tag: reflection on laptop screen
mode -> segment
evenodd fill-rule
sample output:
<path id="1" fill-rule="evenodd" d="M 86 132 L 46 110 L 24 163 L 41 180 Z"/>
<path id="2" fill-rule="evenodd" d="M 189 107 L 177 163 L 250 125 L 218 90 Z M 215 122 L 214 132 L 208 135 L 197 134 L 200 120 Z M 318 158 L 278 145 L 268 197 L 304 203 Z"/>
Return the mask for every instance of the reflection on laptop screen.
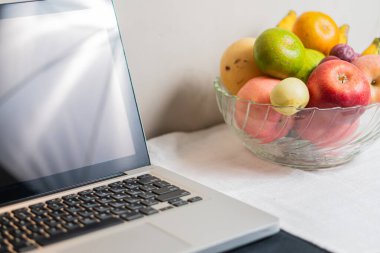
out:
<path id="1" fill-rule="evenodd" d="M 133 92 L 129 88 L 130 82 L 111 0 L 55 0 L 19 3 L 0 6 L 0 186 L 15 182 L 32 180 L 71 170 L 135 155 L 136 151 L 125 97 L 133 97 Z"/>

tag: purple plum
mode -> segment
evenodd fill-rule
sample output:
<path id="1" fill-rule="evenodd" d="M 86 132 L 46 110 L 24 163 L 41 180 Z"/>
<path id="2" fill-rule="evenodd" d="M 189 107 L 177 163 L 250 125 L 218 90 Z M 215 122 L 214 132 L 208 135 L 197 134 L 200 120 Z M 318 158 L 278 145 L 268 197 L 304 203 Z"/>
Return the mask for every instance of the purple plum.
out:
<path id="1" fill-rule="evenodd" d="M 357 56 L 357 54 L 352 47 L 347 44 L 336 44 L 331 50 L 329 55 L 331 56 L 335 56 L 341 59 L 342 60 L 349 62 L 352 62 Z"/>

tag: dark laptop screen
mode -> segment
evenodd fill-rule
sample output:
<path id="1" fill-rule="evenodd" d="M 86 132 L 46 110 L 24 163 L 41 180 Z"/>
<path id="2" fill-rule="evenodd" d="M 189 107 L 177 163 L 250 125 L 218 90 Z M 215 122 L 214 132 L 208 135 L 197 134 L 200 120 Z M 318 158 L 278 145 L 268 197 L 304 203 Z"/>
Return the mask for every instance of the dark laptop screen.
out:
<path id="1" fill-rule="evenodd" d="M 128 70 L 113 7 L 111 0 L 44 0 L 0 5 L 0 204 L 77 185 L 111 176 L 124 171 L 149 164 L 145 142 L 136 106 Z"/>

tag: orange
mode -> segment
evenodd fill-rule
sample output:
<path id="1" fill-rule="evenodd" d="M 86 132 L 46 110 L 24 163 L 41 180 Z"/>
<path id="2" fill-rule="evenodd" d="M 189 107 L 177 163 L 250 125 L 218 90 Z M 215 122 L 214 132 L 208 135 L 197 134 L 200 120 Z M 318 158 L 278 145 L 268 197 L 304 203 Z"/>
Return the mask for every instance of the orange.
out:
<path id="1" fill-rule="evenodd" d="M 298 36 L 306 48 L 314 49 L 328 55 L 332 47 L 339 43 L 339 29 L 337 25 L 333 19 L 329 16 L 321 12 L 305 12 L 297 19 L 295 23 L 293 28 L 293 32 Z"/>

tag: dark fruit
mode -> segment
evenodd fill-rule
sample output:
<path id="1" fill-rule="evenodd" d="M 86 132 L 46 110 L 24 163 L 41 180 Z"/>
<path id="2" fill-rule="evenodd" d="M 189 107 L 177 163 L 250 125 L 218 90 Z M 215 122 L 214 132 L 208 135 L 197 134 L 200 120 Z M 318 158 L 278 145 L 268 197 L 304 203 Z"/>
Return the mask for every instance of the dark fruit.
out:
<path id="1" fill-rule="evenodd" d="M 349 62 L 352 62 L 357 56 L 357 54 L 352 47 L 347 44 L 336 44 L 331 50 L 329 55 L 331 56 L 335 56 L 341 59 L 342 60 Z"/>
<path id="2" fill-rule="evenodd" d="M 331 60 L 339 60 L 341 59 L 336 56 L 330 56 L 332 55 L 328 56 L 324 58 L 320 61 L 319 65 L 323 63 L 324 62 Z"/>

